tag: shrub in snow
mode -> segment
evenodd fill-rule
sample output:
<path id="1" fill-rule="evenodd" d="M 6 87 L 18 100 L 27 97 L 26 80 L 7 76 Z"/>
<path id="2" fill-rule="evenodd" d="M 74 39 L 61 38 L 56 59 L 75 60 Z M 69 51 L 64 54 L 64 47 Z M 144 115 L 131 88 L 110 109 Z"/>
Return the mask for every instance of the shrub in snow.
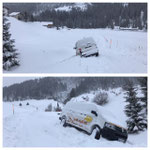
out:
<path id="1" fill-rule="evenodd" d="M 137 97 L 137 91 L 134 86 L 132 82 L 129 82 L 127 86 L 125 87 L 126 93 L 126 101 L 127 105 L 125 107 L 125 112 L 128 118 L 126 122 L 127 122 L 128 131 L 129 133 L 133 133 L 144 130 L 144 127 L 145 129 L 147 125 L 146 122 L 145 118 L 144 115 L 145 117 L 145 112 L 143 111 L 143 107 L 141 101 L 141 99 Z"/>
<path id="2" fill-rule="evenodd" d="M 26 105 L 29 105 L 28 101 Z"/>
<path id="3" fill-rule="evenodd" d="M 8 70 L 12 67 L 14 66 L 18 66 L 19 64 L 19 62 L 17 58 L 18 57 L 18 53 L 16 51 L 14 44 L 15 41 L 11 39 L 9 38 L 11 38 L 11 34 L 9 32 L 10 23 L 7 23 L 8 20 L 7 19 L 3 14 L 3 68 L 4 70 Z"/>
<path id="4" fill-rule="evenodd" d="M 82 99 L 86 101 L 89 101 L 89 97 L 88 96 L 84 97 L 83 95 Z"/>
<path id="5" fill-rule="evenodd" d="M 52 104 L 49 104 L 47 108 L 46 107 L 45 112 L 51 112 L 52 110 Z"/>
<path id="6" fill-rule="evenodd" d="M 98 105 L 103 105 L 107 103 L 108 103 L 108 94 L 105 92 L 99 92 L 98 95 L 97 93 L 93 99 L 93 103 L 94 102 Z"/>
<path id="7" fill-rule="evenodd" d="M 19 106 L 22 106 L 22 103 L 19 103 Z"/>

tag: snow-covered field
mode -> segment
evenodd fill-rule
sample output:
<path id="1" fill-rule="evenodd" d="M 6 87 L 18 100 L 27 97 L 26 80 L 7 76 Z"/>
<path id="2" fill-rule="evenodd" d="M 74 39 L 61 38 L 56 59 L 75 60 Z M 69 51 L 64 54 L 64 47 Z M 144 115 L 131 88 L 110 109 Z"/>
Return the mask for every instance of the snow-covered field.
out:
<path id="1" fill-rule="evenodd" d="M 56 30 L 55 28 L 51 28 L 51 29 L 44 27 L 42 22 L 27 23 L 19 21 L 14 18 L 9 17 L 9 21 L 11 22 L 11 26 L 10 30 L 12 34 L 12 38 L 14 38 L 16 42 L 16 47 L 20 55 L 20 66 L 10 71 L 12 73 L 147 73 L 147 32 L 119 31 L 107 29 L 69 29 L 65 28 L 60 30 Z M 85 37 L 89 37 L 93 37 L 96 42 L 99 49 L 100 55 L 99 57 L 80 58 L 79 56 L 75 56 L 75 50 L 72 48 L 75 46 L 75 42 Z"/>
<path id="2" fill-rule="evenodd" d="M 136 135 L 129 135 L 128 140 L 126 143 L 115 141 L 109 141 L 103 138 L 99 140 L 95 140 L 93 136 L 90 136 L 72 127 L 68 127 L 64 128 L 60 123 L 59 118 L 59 114 L 56 112 L 46 112 L 44 111 L 48 104 L 52 103 L 53 106 L 56 106 L 56 102 L 51 100 L 37 100 L 39 101 L 33 100 L 22 101 L 22 107 L 18 106 L 20 102 L 4 102 L 3 105 L 3 146 L 6 147 L 147 147 L 147 131 L 141 133 Z M 116 96 L 116 90 L 114 94 L 113 91 L 109 91 L 109 103 L 104 106 L 110 110 L 113 114 L 118 116 L 124 125 L 126 125 L 125 123 L 126 117 L 123 111 L 125 105 L 123 96 L 125 95 L 123 93 L 117 92 L 118 93 Z M 77 97 L 76 100 L 81 100 L 83 96 L 89 96 L 89 98 L 92 98 L 94 94 L 90 93 Z M 15 112 L 13 116 L 12 106 L 14 103 L 14 110 Z M 28 101 L 30 104 L 28 107 L 26 104 Z M 76 99 L 71 99 L 74 100 Z"/>

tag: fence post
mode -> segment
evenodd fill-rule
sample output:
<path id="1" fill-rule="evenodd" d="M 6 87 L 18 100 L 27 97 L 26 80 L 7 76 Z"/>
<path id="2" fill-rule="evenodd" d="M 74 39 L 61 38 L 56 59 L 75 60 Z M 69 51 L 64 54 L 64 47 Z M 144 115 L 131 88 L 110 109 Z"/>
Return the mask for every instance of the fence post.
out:
<path id="1" fill-rule="evenodd" d="M 13 116 L 14 114 L 14 103 L 13 105 Z"/>

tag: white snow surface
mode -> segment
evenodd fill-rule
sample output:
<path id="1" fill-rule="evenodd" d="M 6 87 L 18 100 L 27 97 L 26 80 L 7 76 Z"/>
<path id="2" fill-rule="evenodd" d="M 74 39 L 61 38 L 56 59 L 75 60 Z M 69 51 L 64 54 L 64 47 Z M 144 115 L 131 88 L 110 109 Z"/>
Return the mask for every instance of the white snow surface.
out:
<path id="1" fill-rule="evenodd" d="M 147 73 L 147 33 L 138 31 L 117 31 L 109 29 L 71 29 L 63 28 L 65 29 L 56 30 L 56 28 L 47 28 L 43 26 L 44 22 L 23 22 L 9 16 L 8 18 L 11 24 L 10 30 L 12 37 L 15 41 L 16 48 L 18 49 L 20 62 L 20 66 L 12 69 L 11 71 L 4 71 L 4 73 L 67 73 Z M 85 37 L 92 37 L 96 42 L 99 49 L 100 56 L 96 57 L 80 58 L 80 56 L 75 56 L 75 51 L 73 48 L 76 42 Z"/>
<path id="2" fill-rule="evenodd" d="M 72 127 L 68 127 L 64 128 L 60 123 L 59 118 L 59 114 L 56 112 L 44 112 L 45 108 L 51 103 L 54 108 L 57 104 L 57 102 L 52 100 L 28 100 L 24 101 L 21 101 L 22 107 L 19 106 L 20 101 L 16 102 L 4 102 L 3 105 L 3 146 L 6 147 L 147 147 L 147 131 L 142 132 L 138 134 L 129 135 L 126 144 L 118 141 L 109 141 L 101 137 L 101 140 L 95 140 L 93 135 L 90 136 L 81 131 L 79 131 Z M 125 105 L 124 99 L 124 95 L 119 88 L 108 92 L 109 96 L 109 103 L 104 106 L 102 106 L 110 111 L 119 118 L 122 124 L 126 125 L 125 121 L 126 117 L 123 110 Z M 82 97 L 88 95 L 90 99 L 89 101 L 92 102 L 92 97 L 94 97 L 95 93 L 91 92 L 75 98 L 78 101 L 82 101 Z M 13 116 L 12 106 L 14 104 L 14 114 Z M 26 105 L 27 102 L 29 102 L 29 106 Z M 38 106 L 38 110 L 36 109 Z"/>

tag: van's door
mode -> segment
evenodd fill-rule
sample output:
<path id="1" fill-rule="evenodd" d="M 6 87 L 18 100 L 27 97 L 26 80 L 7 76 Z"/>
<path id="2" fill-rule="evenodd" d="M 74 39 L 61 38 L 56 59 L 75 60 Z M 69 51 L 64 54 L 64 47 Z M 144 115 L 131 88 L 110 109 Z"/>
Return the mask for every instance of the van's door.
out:
<path id="1" fill-rule="evenodd" d="M 87 120 L 86 122 L 85 117 L 87 116 L 85 112 L 84 114 L 83 107 L 83 105 L 77 104 L 76 103 L 73 107 L 72 111 L 73 111 L 72 115 L 73 119 L 72 119 L 74 124 L 80 128 L 83 128 L 84 129 L 87 124 Z"/>
<path id="2" fill-rule="evenodd" d="M 84 128 L 85 128 L 86 124 L 87 126 L 87 121 L 85 120 L 86 114 L 82 112 L 78 112 L 76 117 L 77 117 L 76 121 L 79 127 Z"/>

